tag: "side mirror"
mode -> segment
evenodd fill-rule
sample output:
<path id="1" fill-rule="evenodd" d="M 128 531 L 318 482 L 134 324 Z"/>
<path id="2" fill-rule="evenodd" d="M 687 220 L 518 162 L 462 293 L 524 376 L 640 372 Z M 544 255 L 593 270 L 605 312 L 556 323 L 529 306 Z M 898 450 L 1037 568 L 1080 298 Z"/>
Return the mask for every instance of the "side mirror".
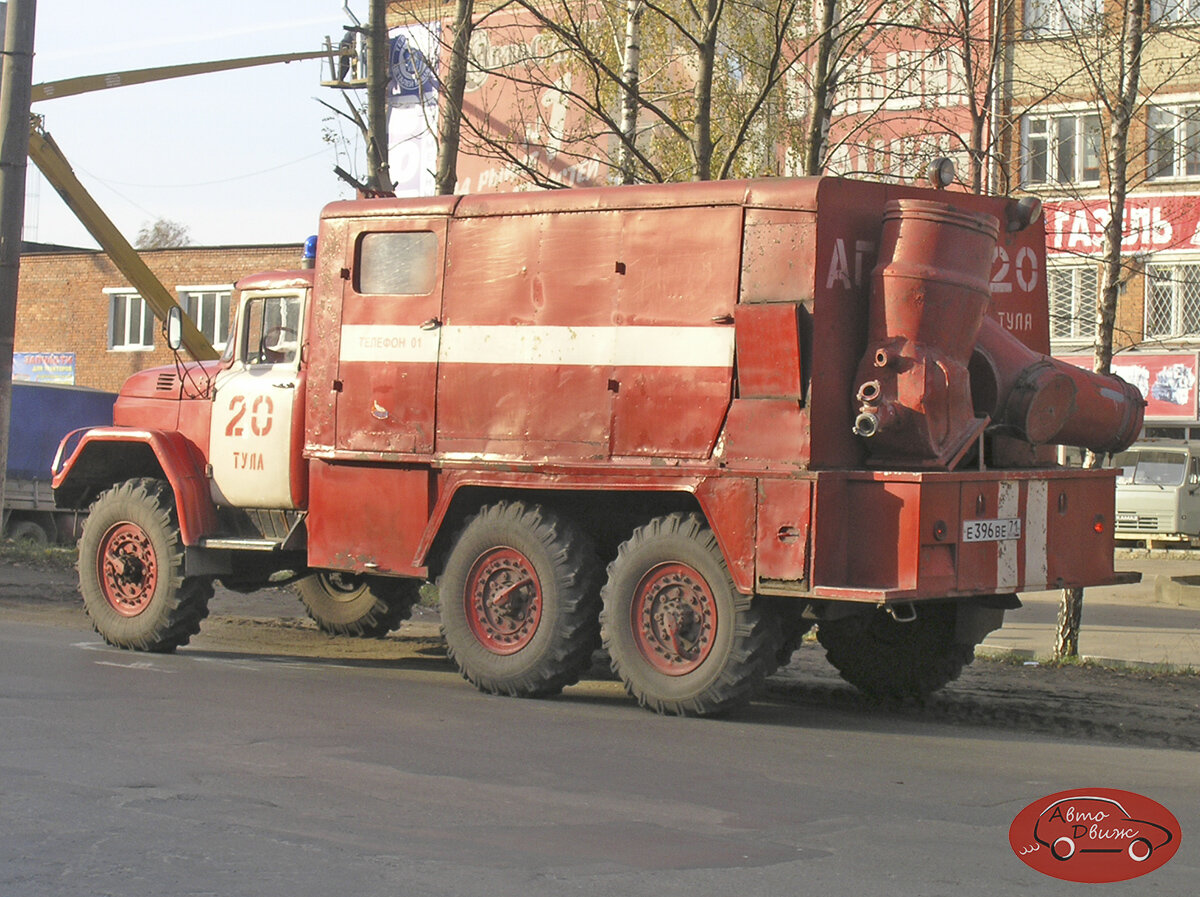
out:
<path id="1" fill-rule="evenodd" d="M 183 346 L 183 330 L 182 309 L 176 304 L 169 309 L 166 324 L 166 336 L 168 347 L 173 351 L 177 351 Z"/>

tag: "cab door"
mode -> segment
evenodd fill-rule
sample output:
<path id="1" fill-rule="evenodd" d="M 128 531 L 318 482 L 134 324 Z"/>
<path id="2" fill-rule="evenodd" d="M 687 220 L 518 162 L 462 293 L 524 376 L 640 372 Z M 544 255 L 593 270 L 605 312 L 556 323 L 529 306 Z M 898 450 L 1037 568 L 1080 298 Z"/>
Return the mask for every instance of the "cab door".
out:
<path id="1" fill-rule="evenodd" d="M 338 373 L 335 383 L 335 446 L 338 451 L 361 453 L 430 453 L 434 448 L 438 349 L 440 340 L 442 277 L 446 229 L 445 218 L 366 219 L 357 233 L 351 232 L 344 273 Z"/>
<path id="2" fill-rule="evenodd" d="M 293 290 L 244 295 L 232 365 L 217 375 L 211 423 L 209 457 L 212 470 L 211 493 L 217 505 L 251 508 L 292 509 L 303 506 L 306 497 L 302 443 L 305 376 L 301 363 L 303 311 L 306 293 Z"/>

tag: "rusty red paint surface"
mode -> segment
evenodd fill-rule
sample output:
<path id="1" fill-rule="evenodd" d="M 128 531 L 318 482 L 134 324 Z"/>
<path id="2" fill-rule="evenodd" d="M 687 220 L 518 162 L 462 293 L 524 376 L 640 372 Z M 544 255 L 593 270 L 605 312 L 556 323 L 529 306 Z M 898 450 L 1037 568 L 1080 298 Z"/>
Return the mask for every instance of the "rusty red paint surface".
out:
<path id="1" fill-rule="evenodd" d="M 718 539 L 737 589 L 863 601 L 921 599 L 1111 581 L 1111 526 L 1112 476 L 1028 470 L 1045 458 L 1026 443 L 989 434 L 990 463 L 1025 467 L 1018 470 L 949 470 L 973 444 L 979 404 L 967 365 L 977 330 L 998 335 L 1014 357 L 1039 361 L 1049 344 L 1041 225 L 1012 230 L 1013 201 L 833 179 L 770 180 L 331 204 L 322 216 L 316 268 L 310 275 L 275 271 L 240 283 L 258 289 L 312 279 L 313 301 L 297 396 L 306 412 L 293 428 L 293 496 L 307 495 L 309 562 L 316 567 L 422 575 L 460 489 L 694 494 Z M 1134 429 L 1129 395 L 1086 379 L 1060 390 L 1065 375 L 1053 370 L 1022 417 L 1033 436 L 1071 425 L 1059 406 L 1076 402 L 1083 436 Z M 891 376 L 880 395 L 924 421 L 871 460 L 898 472 L 865 472 L 868 441 L 853 432 L 865 370 L 887 369 L 893 357 L 921 363 L 924 373 Z M 134 383 L 123 394 L 126 422 L 146 429 L 169 418 L 201 486 L 206 423 L 201 401 L 181 412 Z M 402 286 L 380 287 L 363 260 L 367 239 L 396 234 L 431 237 L 428 276 L 388 269 Z M 920 235 L 884 232 L 887 208 L 941 209 Z M 1003 361 L 998 368 L 994 417 L 1006 409 L 1025 365 Z M 176 485 L 191 539 L 206 530 L 204 498 Z M 872 304 L 872 283 L 906 281 L 897 301 Z M 935 274 L 917 276 L 892 264 L 898 258 Z M 932 387 L 934 370 L 950 373 L 948 389 Z"/>
<path id="2" fill-rule="evenodd" d="M 942 596 L 1001 593 L 1111 583 L 1119 579 L 1113 570 L 1113 471 L 1041 470 L 862 474 L 825 472 L 818 475 L 814 501 L 812 592 L 817 595 L 864 601 L 921 599 Z"/>
<path id="3" fill-rule="evenodd" d="M 309 491 L 308 541 L 309 563 L 313 567 L 425 576 L 426 570 L 417 560 L 417 549 L 428 523 L 431 507 L 431 474 L 427 469 L 318 462 L 312 464 Z"/>
<path id="4" fill-rule="evenodd" d="M 966 213 L 944 202 L 925 200 L 896 200 L 885 206 L 878 265 L 872 275 L 866 348 L 852 385 L 853 402 L 858 408 L 853 431 L 865 440 L 872 464 L 897 467 L 949 464 L 983 428 L 975 417 L 967 366 L 990 299 L 991 260 L 995 253 L 999 222 L 994 215 Z"/>
<path id="5" fill-rule="evenodd" d="M 85 469 L 93 459 L 103 459 L 112 444 L 143 444 L 150 449 L 173 489 L 182 540 L 185 545 L 195 545 L 204 537 L 215 532 L 218 526 L 215 507 L 209 494 L 208 480 L 205 474 L 205 458 L 201 449 L 178 432 L 172 431 L 139 429 L 126 426 L 115 426 L 111 428 L 94 428 L 84 433 L 53 478 L 52 485 L 57 490 L 63 485 L 77 467 Z"/>

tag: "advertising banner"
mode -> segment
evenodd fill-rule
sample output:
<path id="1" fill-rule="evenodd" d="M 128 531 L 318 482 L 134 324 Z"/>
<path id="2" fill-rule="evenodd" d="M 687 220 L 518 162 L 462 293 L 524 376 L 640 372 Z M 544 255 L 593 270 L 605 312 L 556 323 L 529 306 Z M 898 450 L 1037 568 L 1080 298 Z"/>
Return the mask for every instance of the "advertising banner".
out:
<path id="1" fill-rule="evenodd" d="M 13 380 L 18 381 L 75 385 L 75 353 L 67 352 L 15 352 L 13 356 Z"/>
<path id="2" fill-rule="evenodd" d="M 1138 388 L 1147 402 L 1146 419 L 1172 419 L 1195 420 L 1197 416 L 1197 377 L 1198 369 L 1196 353 L 1171 353 L 1153 354 L 1137 352 L 1117 355 L 1113 359 L 1112 372 Z M 1093 362 L 1091 355 L 1056 356 L 1059 360 L 1091 370 Z"/>
<path id="3" fill-rule="evenodd" d="M 1200 251 L 1200 196 L 1175 194 L 1154 196 L 1140 195 L 1127 197 L 1123 226 L 1122 250 L 1127 253 L 1190 252 Z M 1103 250 L 1103 230 L 1109 218 L 1108 200 L 1104 199 L 1045 203 L 1047 250 L 1050 255 L 1097 255 Z"/>
<path id="4" fill-rule="evenodd" d="M 438 56 L 440 24 L 433 22 L 423 25 L 394 28 L 389 33 L 391 47 L 390 56 L 389 112 L 389 166 L 397 197 L 434 196 L 437 153 L 438 84 L 434 69 Z"/>

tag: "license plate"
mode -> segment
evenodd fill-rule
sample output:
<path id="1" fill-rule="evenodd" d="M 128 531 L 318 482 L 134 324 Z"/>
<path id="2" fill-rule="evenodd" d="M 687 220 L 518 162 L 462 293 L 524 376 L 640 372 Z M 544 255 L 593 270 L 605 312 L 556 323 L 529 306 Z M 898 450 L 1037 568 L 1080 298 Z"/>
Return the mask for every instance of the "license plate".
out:
<path id="1" fill-rule="evenodd" d="M 1007 518 L 1003 519 L 984 519 L 968 520 L 963 522 L 963 529 L 962 542 L 983 542 L 1017 540 L 1021 535 L 1021 520 L 1017 518 Z"/>

